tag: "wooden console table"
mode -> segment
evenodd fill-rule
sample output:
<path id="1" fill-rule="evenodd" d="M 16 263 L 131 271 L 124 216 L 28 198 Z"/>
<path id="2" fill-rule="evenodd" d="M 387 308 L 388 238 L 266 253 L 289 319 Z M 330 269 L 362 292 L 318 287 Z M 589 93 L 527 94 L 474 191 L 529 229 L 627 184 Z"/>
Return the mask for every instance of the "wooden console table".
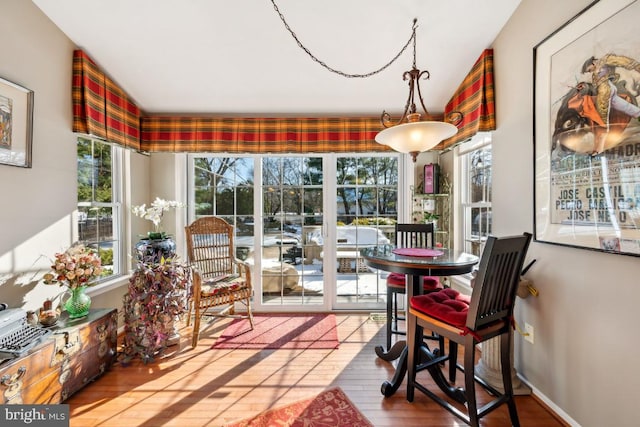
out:
<path id="1" fill-rule="evenodd" d="M 55 326 L 51 327 L 53 332 L 51 336 L 22 356 L 7 360 L 0 364 L 0 404 L 53 404 L 62 402 L 110 368 L 116 359 L 117 331 L 117 311 L 113 309 L 92 309 L 88 316 L 78 319 L 69 319 L 67 313 L 63 313 Z"/>

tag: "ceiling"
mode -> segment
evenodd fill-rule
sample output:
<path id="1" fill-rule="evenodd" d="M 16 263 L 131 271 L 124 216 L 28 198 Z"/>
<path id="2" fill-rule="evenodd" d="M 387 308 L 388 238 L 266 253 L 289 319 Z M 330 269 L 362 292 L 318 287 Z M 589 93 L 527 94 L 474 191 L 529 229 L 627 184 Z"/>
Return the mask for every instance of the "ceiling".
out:
<path id="1" fill-rule="evenodd" d="M 402 74 L 411 68 L 413 60 L 411 45 L 389 68 L 369 78 L 347 78 L 325 69 L 300 48 L 284 25 L 270 0 L 32 0 L 65 34 L 123 88 L 146 113 L 213 114 L 243 116 L 379 115 L 383 109 L 395 113 L 402 111 L 408 95 L 407 83 L 402 80 Z M 322 0 L 274 0 L 291 29 L 310 52 L 330 67 L 348 73 L 369 73 L 388 63 L 402 48 L 410 37 L 413 19 L 417 18 L 417 68 L 430 71 L 430 79 L 420 84 L 427 110 L 432 113 L 442 112 L 449 99 L 484 49 L 488 49 L 521 0 Z"/>

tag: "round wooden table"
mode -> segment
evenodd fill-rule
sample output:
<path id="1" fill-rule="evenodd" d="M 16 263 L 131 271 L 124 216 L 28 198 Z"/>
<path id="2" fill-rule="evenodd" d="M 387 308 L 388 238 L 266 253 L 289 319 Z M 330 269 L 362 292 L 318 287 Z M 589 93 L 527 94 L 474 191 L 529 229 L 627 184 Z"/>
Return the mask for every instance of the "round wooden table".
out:
<path id="1" fill-rule="evenodd" d="M 381 245 L 376 247 L 366 248 L 360 251 L 366 265 L 372 268 L 406 275 L 406 288 L 407 302 L 412 296 L 422 294 L 422 276 L 445 276 L 458 275 L 470 273 L 479 260 L 477 256 L 459 251 L 442 248 L 434 248 L 428 251 L 423 249 L 417 250 L 420 256 L 413 256 L 398 254 L 394 245 Z M 382 384 L 381 390 L 383 395 L 387 397 L 393 395 L 399 387 L 407 371 L 407 357 L 408 353 L 406 340 L 399 340 L 386 352 L 382 346 L 377 346 L 375 350 L 378 357 L 388 361 L 399 359 L 393 379 Z M 460 396 L 448 383 L 439 368 L 429 370 L 437 385 L 453 398 L 459 400 Z M 422 352 L 426 357 L 430 357 L 432 353 L 425 344 Z"/>

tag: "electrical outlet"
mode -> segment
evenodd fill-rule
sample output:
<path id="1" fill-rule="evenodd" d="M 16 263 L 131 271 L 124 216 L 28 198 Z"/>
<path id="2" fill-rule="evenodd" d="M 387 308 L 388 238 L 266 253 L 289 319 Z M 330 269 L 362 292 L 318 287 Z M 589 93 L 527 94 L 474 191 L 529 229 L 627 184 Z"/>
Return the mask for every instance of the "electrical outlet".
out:
<path id="1" fill-rule="evenodd" d="M 531 343 L 532 345 L 534 342 L 534 327 L 528 323 L 525 322 L 525 328 L 524 333 L 525 331 L 525 337 L 524 335 L 525 340 Z"/>

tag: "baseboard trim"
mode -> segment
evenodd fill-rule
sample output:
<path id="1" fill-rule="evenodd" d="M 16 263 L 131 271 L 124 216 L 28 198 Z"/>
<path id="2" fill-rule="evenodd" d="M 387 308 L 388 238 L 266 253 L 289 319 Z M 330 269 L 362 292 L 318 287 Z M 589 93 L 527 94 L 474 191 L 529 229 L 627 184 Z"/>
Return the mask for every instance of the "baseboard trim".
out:
<path id="1" fill-rule="evenodd" d="M 538 389 L 534 386 L 528 381 L 520 375 L 518 375 L 521 381 L 531 388 L 532 392 L 532 397 L 548 410 L 558 421 L 562 423 L 567 427 L 582 427 L 579 423 L 573 419 Z"/>

